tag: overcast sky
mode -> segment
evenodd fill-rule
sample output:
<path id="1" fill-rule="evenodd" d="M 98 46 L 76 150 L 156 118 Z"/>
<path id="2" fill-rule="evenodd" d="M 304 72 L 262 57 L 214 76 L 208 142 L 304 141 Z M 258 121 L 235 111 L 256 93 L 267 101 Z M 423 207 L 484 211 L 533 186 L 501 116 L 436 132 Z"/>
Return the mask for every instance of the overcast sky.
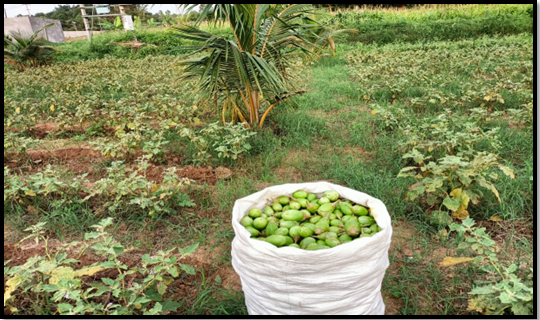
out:
<path id="1" fill-rule="evenodd" d="M 4 4 L 4 8 L 8 18 L 15 17 L 19 14 L 24 15 L 28 15 L 28 12 L 26 6 L 21 4 Z M 28 7 L 32 16 L 39 12 L 46 13 L 53 11 L 58 4 L 29 4 Z M 155 4 L 149 11 L 153 13 L 157 13 L 162 9 L 164 13 L 168 10 L 175 14 L 175 8 L 174 4 Z"/>

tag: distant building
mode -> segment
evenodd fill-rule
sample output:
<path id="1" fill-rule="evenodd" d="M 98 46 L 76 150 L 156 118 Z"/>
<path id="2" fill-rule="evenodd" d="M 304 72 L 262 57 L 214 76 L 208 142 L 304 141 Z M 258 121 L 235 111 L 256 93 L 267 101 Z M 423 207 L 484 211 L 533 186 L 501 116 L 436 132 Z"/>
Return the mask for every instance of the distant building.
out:
<path id="1" fill-rule="evenodd" d="M 30 16 L 21 16 L 23 17 L 8 18 L 4 18 L 4 34 L 8 34 L 13 31 L 19 31 L 21 34 L 29 36 L 41 28 L 45 25 L 50 23 L 55 22 L 56 24 L 52 26 L 41 31 L 38 36 L 46 40 L 51 42 L 58 43 L 65 42 L 65 39 L 61 23 L 59 20 L 48 19 Z"/>

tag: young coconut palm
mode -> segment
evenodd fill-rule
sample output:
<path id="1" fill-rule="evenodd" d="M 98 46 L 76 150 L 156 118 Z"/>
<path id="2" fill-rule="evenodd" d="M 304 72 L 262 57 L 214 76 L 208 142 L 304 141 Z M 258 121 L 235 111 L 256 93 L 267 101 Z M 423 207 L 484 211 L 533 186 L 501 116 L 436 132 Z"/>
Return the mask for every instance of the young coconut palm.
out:
<path id="1" fill-rule="evenodd" d="M 297 94 L 304 93 L 291 75 L 287 73 L 287 59 L 294 50 L 298 49 L 306 54 L 311 54 L 311 44 L 305 40 L 305 33 L 309 31 L 309 26 L 304 23 L 307 14 L 311 12 L 311 5 L 301 4 L 287 5 L 284 9 L 267 4 L 217 4 L 215 5 L 206 5 L 202 11 L 199 19 L 194 26 L 183 25 L 172 27 L 173 33 L 182 38 L 203 43 L 199 45 L 190 46 L 186 48 L 195 50 L 192 54 L 200 52 L 208 52 L 206 56 L 182 61 L 181 65 L 185 65 L 185 72 L 181 78 L 199 78 L 199 90 L 207 100 L 213 99 L 215 103 L 221 102 L 223 106 L 221 111 L 224 124 L 227 117 L 234 121 L 241 121 L 248 127 L 262 126 L 268 114 L 279 102 L 284 101 Z M 230 25 L 234 36 L 232 40 L 200 30 L 195 26 L 208 14 L 212 14 L 216 22 L 224 22 Z"/>
<path id="2" fill-rule="evenodd" d="M 358 33 L 358 29 L 338 29 L 338 26 L 334 25 L 322 25 L 314 21 L 308 21 L 312 26 L 310 30 L 312 34 L 308 34 L 308 40 L 313 43 L 312 47 L 310 49 L 318 58 L 325 47 L 329 47 L 334 57 L 336 48 L 335 43 L 333 37 L 343 34 L 350 33 Z"/>
<path id="3" fill-rule="evenodd" d="M 47 46 L 44 42 L 38 39 L 38 33 L 45 29 L 55 24 L 53 23 L 46 25 L 35 32 L 29 37 L 21 34 L 20 32 L 12 32 L 6 37 L 4 37 L 4 59 L 11 65 L 16 66 L 19 71 L 23 71 L 29 67 L 35 67 L 48 64 L 52 61 L 52 56 L 57 50 L 51 46 Z"/>

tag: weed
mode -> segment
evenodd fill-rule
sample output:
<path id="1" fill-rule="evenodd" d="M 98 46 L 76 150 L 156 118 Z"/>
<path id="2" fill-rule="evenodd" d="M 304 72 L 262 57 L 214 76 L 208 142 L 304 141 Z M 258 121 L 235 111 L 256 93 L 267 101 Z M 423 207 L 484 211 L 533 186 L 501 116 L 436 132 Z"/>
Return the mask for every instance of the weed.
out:
<path id="1" fill-rule="evenodd" d="M 172 253 L 176 249 L 158 252 L 154 257 L 147 254 L 142 256 L 142 267 L 128 268 L 119 258 L 125 251 L 124 246 L 116 241 L 104 229 L 113 223 L 110 217 L 93 226 L 97 231 L 85 234 L 85 239 L 83 243 L 74 242 L 53 252 L 49 250 L 48 239 L 42 229 L 45 223 L 40 223 L 27 229 L 31 234 L 20 241 L 32 238 L 44 241 L 46 257 L 38 256 L 29 259 L 24 265 L 5 268 L 8 262 L 4 262 L 4 275 L 8 277 L 4 297 L 4 304 L 10 306 L 13 300 L 20 296 L 34 301 L 32 308 L 41 314 L 83 315 L 87 313 L 105 315 L 131 315 L 135 314 L 152 315 L 175 311 L 180 305 L 176 302 L 163 298 L 169 284 L 183 272 L 194 275 L 197 271 L 192 266 L 180 263 Z M 89 247 L 99 256 L 105 258 L 106 262 L 98 262 L 77 270 L 72 267 Z M 83 276 L 90 276 L 107 269 L 116 269 L 119 273 L 117 279 L 105 278 L 89 284 L 82 281 Z M 178 250 L 182 258 L 194 252 L 197 248 L 198 244 Z M 80 247 L 78 258 L 74 259 L 67 258 L 67 248 Z M 127 281 L 127 275 L 139 274 L 143 276 L 142 281 Z M 17 307 L 10 307 L 11 312 L 18 313 Z M 98 298 L 106 295 L 106 304 Z M 155 306 L 149 307 L 151 301 L 155 301 Z M 15 295 L 19 288 L 20 292 Z"/>

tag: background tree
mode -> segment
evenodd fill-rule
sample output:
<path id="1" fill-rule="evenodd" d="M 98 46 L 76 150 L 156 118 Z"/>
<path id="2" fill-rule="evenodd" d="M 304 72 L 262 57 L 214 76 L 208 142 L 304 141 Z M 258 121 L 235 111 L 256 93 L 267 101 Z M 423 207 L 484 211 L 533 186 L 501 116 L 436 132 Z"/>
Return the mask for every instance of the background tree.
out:
<path id="1" fill-rule="evenodd" d="M 80 9 L 78 5 L 74 5 L 72 6 L 68 4 L 63 5 L 61 4 L 56 6 L 54 10 L 50 12 L 46 13 L 36 13 L 35 16 L 43 18 L 59 20 L 62 26 L 62 29 L 67 31 L 76 29 L 80 30 L 84 30 L 84 23 L 81 14 Z M 75 25 L 71 23 L 74 21 Z"/>

